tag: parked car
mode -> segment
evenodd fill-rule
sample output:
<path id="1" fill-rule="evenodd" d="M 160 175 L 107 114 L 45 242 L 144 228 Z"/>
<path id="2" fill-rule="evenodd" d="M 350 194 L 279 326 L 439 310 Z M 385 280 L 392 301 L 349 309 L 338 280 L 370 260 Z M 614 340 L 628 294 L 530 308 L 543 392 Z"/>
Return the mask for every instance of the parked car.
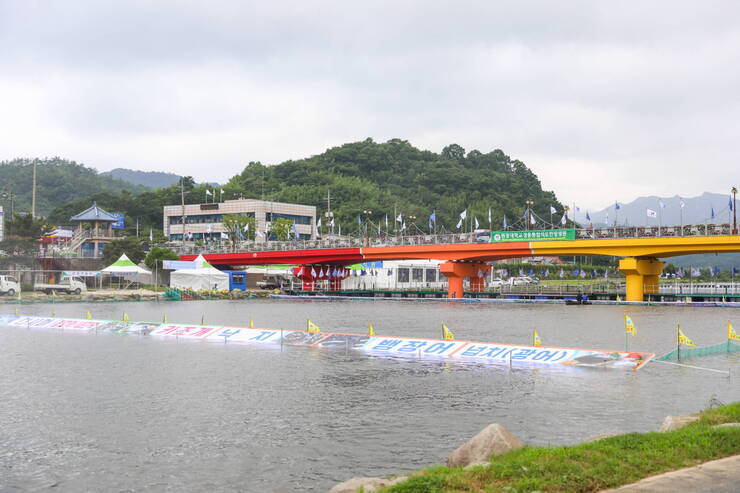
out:
<path id="1" fill-rule="evenodd" d="M 509 283 L 515 286 L 522 285 L 539 284 L 539 279 L 526 276 L 522 276 L 520 277 L 514 277 L 510 278 Z"/>
<path id="2" fill-rule="evenodd" d="M 87 290 L 85 282 L 81 278 L 75 277 L 71 277 L 63 276 L 58 283 L 34 283 L 34 291 L 41 291 L 47 294 L 51 294 L 52 292 L 59 293 L 76 294 L 78 295 Z"/>
<path id="3" fill-rule="evenodd" d="M 492 278 L 489 283 L 489 287 L 494 287 L 492 288 L 500 287 L 508 283 L 501 278 Z"/>
<path id="4" fill-rule="evenodd" d="M 13 296 L 21 291 L 21 287 L 19 281 L 12 276 L 4 275 L 0 275 L 0 294 L 8 295 Z"/>

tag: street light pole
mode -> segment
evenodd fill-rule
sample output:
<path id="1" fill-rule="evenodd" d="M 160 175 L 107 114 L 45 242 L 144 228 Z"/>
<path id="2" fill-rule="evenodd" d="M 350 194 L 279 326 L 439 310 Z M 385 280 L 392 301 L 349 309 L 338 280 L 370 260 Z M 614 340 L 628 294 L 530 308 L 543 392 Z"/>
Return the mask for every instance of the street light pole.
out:
<path id="1" fill-rule="evenodd" d="M 733 227 L 732 234 L 738 234 L 737 224 L 736 217 L 736 211 L 737 207 L 736 198 L 737 188 L 733 187 L 731 191 L 732 191 L 733 197 Z"/>
<path id="2" fill-rule="evenodd" d="M 535 203 L 531 200 L 527 200 L 526 202 L 527 206 L 526 223 L 526 230 L 530 230 L 531 216 L 532 212 L 531 208 L 534 204 Z"/>

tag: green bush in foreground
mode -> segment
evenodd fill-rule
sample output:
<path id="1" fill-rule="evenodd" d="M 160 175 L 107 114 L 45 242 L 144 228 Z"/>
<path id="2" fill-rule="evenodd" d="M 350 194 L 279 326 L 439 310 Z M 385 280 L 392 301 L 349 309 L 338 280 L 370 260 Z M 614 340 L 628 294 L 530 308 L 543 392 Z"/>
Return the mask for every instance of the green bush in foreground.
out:
<path id="1" fill-rule="evenodd" d="M 719 408 L 702 412 L 698 421 L 673 432 L 631 433 L 569 447 L 544 448 L 540 447 L 528 447 L 493 458 L 490 464 L 469 469 L 440 467 L 427 469 L 399 484 L 383 489 L 384 493 L 515 492 L 594 492 L 634 482 L 649 476 L 694 465 L 740 453 L 740 427 L 712 428 L 716 424 L 740 421 L 740 402 Z"/>

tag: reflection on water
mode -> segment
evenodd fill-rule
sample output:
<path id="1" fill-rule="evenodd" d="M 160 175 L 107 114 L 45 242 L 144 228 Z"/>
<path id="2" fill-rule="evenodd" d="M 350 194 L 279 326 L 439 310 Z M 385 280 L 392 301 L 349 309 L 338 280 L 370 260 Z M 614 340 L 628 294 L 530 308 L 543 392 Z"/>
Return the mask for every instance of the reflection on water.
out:
<path id="1" fill-rule="evenodd" d="M 353 476 L 386 475 L 444 462 L 448 453 L 489 423 L 501 423 L 530 444 L 572 444 L 597 433 L 656 430 L 664 416 L 704 408 L 712 395 L 725 402 L 740 399 L 740 386 L 721 374 L 653 363 L 638 372 L 562 367 L 525 368 L 382 358 L 344 350 L 234 345 L 163 340 L 129 334 L 80 334 L 4 327 L 0 341 L 0 445 L 0 491 L 54 489 L 59 491 L 126 490 L 252 491 L 259 492 L 326 491 L 332 484 Z M 57 316 L 82 316 L 89 308 L 94 318 L 120 318 L 125 310 L 133 320 L 159 321 L 166 314 L 171 322 L 247 325 L 251 317 L 257 327 L 303 329 L 308 317 L 326 330 L 364 333 L 370 321 L 381 335 L 439 337 L 443 320 L 460 339 L 527 344 L 535 326 L 546 344 L 587 348 L 624 349 L 623 307 L 536 305 L 251 300 L 235 302 L 56 304 Z M 631 307 L 638 333 L 630 342 L 631 350 L 663 353 L 673 349 L 676 321 L 699 346 L 723 341 L 727 319 L 740 319 L 740 310 L 714 308 Z M 740 355 L 701 358 L 702 366 L 737 371 Z M 26 305 L 23 314 L 50 315 L 50 305 Z M 14 306 L 2 304 L 0 313 L 12 313 Z"/>

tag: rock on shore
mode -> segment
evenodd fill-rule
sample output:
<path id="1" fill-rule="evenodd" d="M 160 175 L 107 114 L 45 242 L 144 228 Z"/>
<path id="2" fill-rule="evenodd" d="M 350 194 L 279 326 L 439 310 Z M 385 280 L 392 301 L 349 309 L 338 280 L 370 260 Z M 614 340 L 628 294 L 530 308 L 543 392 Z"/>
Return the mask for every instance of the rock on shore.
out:
<path id="1" fill-rule="evenodd" d="M 504 427 L 498 424 L 491 424 L 454 451 L 448 456 L 447 467 L 464 467 L 475 464 L 487 464 L 491 456 L 500 455 L 504 453 L 524 447 L 524 443 L 516 437 Z"/>

